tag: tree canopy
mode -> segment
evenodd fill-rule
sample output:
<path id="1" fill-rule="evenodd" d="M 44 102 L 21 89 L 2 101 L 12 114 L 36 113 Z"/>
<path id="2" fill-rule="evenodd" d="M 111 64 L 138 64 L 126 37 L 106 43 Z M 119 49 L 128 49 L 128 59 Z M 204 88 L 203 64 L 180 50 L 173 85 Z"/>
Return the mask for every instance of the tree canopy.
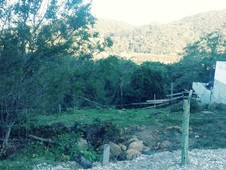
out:
<path id="1" fill-rule="evenodd" d="M 54 108 L 59 104 L 61 104 L 65 96 L 65 91 L 68 91 L 69 76 L 74 66 L 69 62 L 70 56 L 90 57 L 93 53 L 98 51 L 103 46 L 99 40 L 91 41 L 98 38 L 98 34 L 89 30 L 95 22 L 95 18 L 90 14 L 90 3 L 85 3 L 81 0 L 70 0 L 62 1 L 52 0 L 48 1 L 44 0 L 17 0 L 13 1 L 1 0 L 0 3 L 0 67 L 1 73 L 0 77 L 1 81 L 0 87 L 1 99 L 0 97 L 1 123 L 2 136 L 4 140 L 3 144 L 4 148 L 7 144 L 11 129 L 16 122 L 18 116 L 24 112 L 24 109 L 31 109 L 49 106 L 48 108 Z M 1 151 L 0 156 L 4 153 Z"/>
<path id="2" fill-rule="evenodd" d="M 200 37 L 200 39 L 192 44 L 188 45 L 185 49 L 185 53 L 183 59 L 177 63 L 176 63 L 172 65 L 171 66 L 169 70 L 171 79 L 171 81 L 175 82 L 175 86 L 178 90 L 189 89 L 191 88 L 192 82 L 206 82 L 213 81 L 214 77 L 216 61 L 220 60 L 221 61 L 225 61 L 226 59 L 226 47 L 225 49 L 226 43 L 225 36 L 222 36 L 224 32 L 216 31 L 205 35 L 207 36 Z"/>

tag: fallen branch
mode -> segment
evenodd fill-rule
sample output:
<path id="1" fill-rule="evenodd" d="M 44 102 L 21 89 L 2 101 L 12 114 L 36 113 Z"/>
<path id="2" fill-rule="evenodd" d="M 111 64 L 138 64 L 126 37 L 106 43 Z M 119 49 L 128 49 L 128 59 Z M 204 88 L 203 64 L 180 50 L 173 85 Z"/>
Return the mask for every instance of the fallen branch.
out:
<path id="1" fill-rule="evenodd" d="M 98 107 L 102 108 L 106 108 L 108 106 L 104 105 L 103 105 L 94 101 L 91 100 L 85 97 L 79 96 L 77 96 L 77 97 L 82 99 L 97 106 Z"/>
<path id="2" fill-rule="evenodd" d="M 51 143 L 55 143 L 55 141 L 53 141 L 53 140 L 40 137 L 32 135 L 29 134 L 28 136 L 29 138 L 37 140 L 42 142 Z"/>

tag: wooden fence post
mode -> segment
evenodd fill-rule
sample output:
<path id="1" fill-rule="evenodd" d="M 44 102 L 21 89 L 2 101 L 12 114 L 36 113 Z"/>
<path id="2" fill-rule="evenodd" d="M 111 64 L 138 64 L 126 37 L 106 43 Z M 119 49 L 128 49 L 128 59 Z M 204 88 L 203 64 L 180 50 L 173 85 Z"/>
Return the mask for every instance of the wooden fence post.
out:
<path id="1" fill-rule="evenodd" d="M 187 164 L 188 162 L 188 156 L 189 140 L 189 126 L 190 110 L 190 101 L 192 94 L 192 90 L 190 90 L 189 94 L 188 99 L 184 100 L 183 107 L 184 113 L 183 111 L 182 124 L 182 143 L 181 160 L 181 165 L 183 166 Z"/>
<path id="2" fill-rule="evenodd" d="M 110 145 L 106 144 L 104 146 L 103 156 L 103 160 L 102 165 L 104 166 L 109 164 L 110 154 Z"/>
<path id="3" fill-rule="evenodd" d="M 170 99 L 174 98 L 173 97 L 173 92 L 174 86 L 172 81 L 171 83 L 171 90 L 170 95 L 171 93 Z"/>

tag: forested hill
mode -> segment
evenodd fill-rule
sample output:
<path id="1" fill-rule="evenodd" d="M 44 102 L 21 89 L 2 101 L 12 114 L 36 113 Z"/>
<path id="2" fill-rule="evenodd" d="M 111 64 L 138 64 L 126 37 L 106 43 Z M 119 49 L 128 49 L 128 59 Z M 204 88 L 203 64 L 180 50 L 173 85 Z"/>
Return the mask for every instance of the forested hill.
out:
<path id="1" fill-rule="evenodd" d="M 103 20 L 99 20 L 96 25 L 96 29 L 100 34 L 102 36 L 110 36 L 114 43 L 113 47 L 107 51 L 108 52 L 97 57 L 106 56 L 110 54 L 114 54 L 119 55 L 126 58 L 129 58 L 137 62 L 150 61 L 161 61 L 166 63 L 170 62 L 174 62 L 178 60 L 181 56 L 183 52 L 183 48 L 199 39 L 202 36 L 214 31 L 226 29 L 226 9 L 219 11 L 213 11 L 199 14 L 184 18 L 180 20 L 173 22 L 165 24 L 153 24 L 141 26 L 134 26 L 126 23 L 115 21 Z"/>

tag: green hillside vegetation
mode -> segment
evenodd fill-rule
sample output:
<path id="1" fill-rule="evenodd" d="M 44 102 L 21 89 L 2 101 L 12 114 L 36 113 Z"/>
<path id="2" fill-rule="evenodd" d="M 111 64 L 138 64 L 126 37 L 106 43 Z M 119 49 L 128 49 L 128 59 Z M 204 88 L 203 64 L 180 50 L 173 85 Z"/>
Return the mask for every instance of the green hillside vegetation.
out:
<path id="1" fill-rule="evenodd" d="M 170 118 L 177 118 L 181 113 L 182 108 L 181 104 L 167 108 L 150 110 L 140 110 L 144 101 L 151 99 L 164 99 L 170 92 L 170 83 L 174 82 L 174 92 L 179 92 L 185 89 L 190 89 L 193 81 L 207 82 L 213 80 L 215 65 L 218 60 L 226 61 L 226 40 L 223 32 L 216 30 L 199 38 L 185 47 L 181 60 L 177 59 L 177 63 L 166 64 L 161 62 L 142 62 L 137 63 L 120 55 L 108 55 L 108 57 L 96 60 L 94 56 L 105 50 L 114 50 L 117 43 L 111 48 L 112 42 L 109 38 L 95 32 L 91 29 L 96 20 L 90 13 L 90 4 L 85 4 L 81 1 L 74 1 L 60 2 L 53 0 L 49 2 L 48 6 L 44 11 L 41 7 L 46 1 L 19 0 L 12 3 L 6 1 L 0 4 L 0 95 L 0 160 L 6 160 L 4 165 L 0 161 L 0 169 L 9 169 L 8 161 L 35 158 L 46 158 L 46 160 L 63 161 L 75 160 L 77 155 L 93 161 L 100 159 L 100 146 L 110 141 L 117 142 L 124 139 L 119 138 L 121 128 L 127 128 L 129 124 L 142 126 L 141 125 L 161 128 L 179 122 Z M 180 47 L 184 46 L 174 31 L 172 38 L 169 33 L 177 27 L 159 25 L 134 28 L 129 24 L 121 29 L 127 32 L 130 40 L 126 39 L 125 34 L 118 29 L 120 34 L 111 35 L 113 42 L 116 37 L 125 37 L 118 48 L 120 53 L 121 47 L 131 54 L 145 55 L 149 53 L 155 56 L 156 61 L 159 55 L 173 56 L 180 52 L 173 44 L 177 42 Z M 148 44 L 142 43 L 143 32 L 148 35 L 153 35 L 150 39 L 150 44 L 158 42 L 153 48 L 143 48 Z M 86 138 L 88 142 L 88 149 L 84 151 L 75 145 L 80 138 Z M 210 106 L 202 106 L 195 101 L 195 114 L 200 117 L 199 111 L 210 108 Z M 103 130 L 99 137 L 92 137 L 93 130 Z M 216 113 L 222 116 L 225 112 L 225 107 L 216 105 L 222 110 Z M 221 123 L 217 130 L 223 128 L 225 123 L 216 121 L 211 127 L 215 124 Z M 106 26 L 107 29 L 116 29 L 117 24 L 113 27 Z M 163 27 L 168 31 L 167 35 L 162 31 Z M 160 137 L 166 138 L 164 131 Z M 122 43 L 131 44 L 130 48 Z M 167 137 L 171 137 L 172 133 L 167 133 Z M 217 146 L 212 143 L 207 146 Z M 226 145 L 220 143 L 220 148 Z M 159 33 L 155 36 L 150 33 Z M 141 44 L 136 46 L 135 41 Z M 171 58 L 166 61 L 173 62 Z M 175 21 L 175 25 L 181 25 Z M 194 128 L 200 129 L 200 125 Z M 208 131 L 204 126 L 204 132 Z M 23 169 L 24 165 L 18 165 Z"/>
<path id="2" fill-rule="evenodd" d="M 114 21 L 101 20 L 97 22 L 96 26 L 96 30 L 103 36 L 110 36 L 114 43 L 113 47 L 107 50 L 107 54 L 103 54 L 96 57 L 99 58 L 105 56 L 108 54 L 114 54 L 119 55 L 123 57 L 128 58 L 138 63 L 142 63 L 144 61 L 158 61 L 166 63 L 176 62 L 182 57 L 184 52 L 184 48 L 188 45 L 193 43 L 201 37 L 214 31 L 219 30 L 217 31 L 225 30 L 226 22 L 226 9 L 221 11 L 215 11 L 203 13 L 182 19 L 181 20 L 165 24 L 159 24 L 139 26 L 134 26 L 120 22 Z M 162 57 L 156 59 L 155 57 L 157 55 Z"/>

